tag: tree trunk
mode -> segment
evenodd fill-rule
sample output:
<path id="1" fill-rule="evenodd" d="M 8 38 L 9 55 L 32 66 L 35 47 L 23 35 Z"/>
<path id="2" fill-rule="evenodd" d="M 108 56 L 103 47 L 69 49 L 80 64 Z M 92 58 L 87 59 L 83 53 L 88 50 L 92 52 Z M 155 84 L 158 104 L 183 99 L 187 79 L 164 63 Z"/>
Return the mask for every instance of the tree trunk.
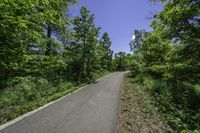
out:
<path id="1" fill-rule="evenodd" d="M 86 48 L 85 36 L 84 39 L 83 46 L 84 44 L 83 49 L 82 63 L 81 74 L 81 81 L 84 77 L 84 73 L 85 63 L 85 46 Z"/>
<path id="2" fill-rule="evenodd" d="M 48 39 L 46 51 L 45 55 L 50 55 L 52 47 L 51 49 L 51 40 L 52 30 L 50 25 L 48 23 L 47 31 L 47 35 Z"/>

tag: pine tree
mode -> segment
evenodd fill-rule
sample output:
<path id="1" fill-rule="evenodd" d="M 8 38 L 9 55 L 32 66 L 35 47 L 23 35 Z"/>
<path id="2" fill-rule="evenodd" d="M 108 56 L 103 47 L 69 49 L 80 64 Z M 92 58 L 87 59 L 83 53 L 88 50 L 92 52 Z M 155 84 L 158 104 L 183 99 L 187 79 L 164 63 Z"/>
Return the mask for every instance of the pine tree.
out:
<path id="1" fill-rule="evenodd" d="M 76 48 L 76 53 L 75 57 L 74 57 L 76 61 L 75 65 L 78 65 L 79 70 L 75 70 L 75 73 L 77 73 L 77 76 L 75 77 L 79 77 L 80 80 L 86 80 L 86 76 L 87 78 L 88 76 L 90 81 L 93 77 L 94 67 L 95 63 L 94 63 L 96 59 L 95 55 L 95 51 L 97 46 L 98 41 L 97 38 L 99 36 L 99 32 L 100 28 L 95 27 L 94 20 L 94 15 L 89 12 L 85 7 L 82 7 L 80 12 L 81 14 L 80 18 L 79 16 L 78 16 L 74 18 L 73 23 L 74 27 L 74 31 L 73 35 L 75 39 L 71 46 L 72 50 L 75 48 Z"/>
<path id="2" fill-rule="evenodd" d="M 101 40 L 100 38 L 99 53 L 99 58 L 100 58 L 99 60 L 101 68 L 104 69 L 111 71 L 112 67 L 111 64 L 112 66 L 112 60 L 113 52 L 110 48 L 110 47 L 112 43 L 109 37 L 107 32 L 103 34 Z"/>

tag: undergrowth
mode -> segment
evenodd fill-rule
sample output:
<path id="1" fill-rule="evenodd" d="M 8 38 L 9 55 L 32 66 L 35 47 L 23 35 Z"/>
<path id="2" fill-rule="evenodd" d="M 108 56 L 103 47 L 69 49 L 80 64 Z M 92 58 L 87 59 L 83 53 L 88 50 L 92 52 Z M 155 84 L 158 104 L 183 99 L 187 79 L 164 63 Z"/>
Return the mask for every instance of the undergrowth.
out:
<path id="1" fill-rule="evenodd" d="M 146 75 L 140 75 L 136 77 L 135 78 L 135 82 L 143 87 L 147 88 L 146 89 L 151 95 L 155 105 L 158 109 L 159 112 L 165 117 L 168 122 L 169 125 L 173 128 L 175 132 L 182 133 L 200 133 L 200 86 L 198 85 L 193 85 L 185 82 L 177 81 L 171 81 L 161 80 L 155 79 L 150 76 Z"/>

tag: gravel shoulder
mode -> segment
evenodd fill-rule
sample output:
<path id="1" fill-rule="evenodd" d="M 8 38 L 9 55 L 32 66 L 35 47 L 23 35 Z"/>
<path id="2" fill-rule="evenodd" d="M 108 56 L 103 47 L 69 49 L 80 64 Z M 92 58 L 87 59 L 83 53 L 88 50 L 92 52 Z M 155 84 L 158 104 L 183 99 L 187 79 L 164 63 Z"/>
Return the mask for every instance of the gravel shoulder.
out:
<path id="1" fill-rule="evenodd" d="M 133 78 L 130 75 L 126 74 L 124 81 L 121 99 L 120 112 L 118 130 L 119 133 L 160 133 L 171 132 L 169 128 L 164 119 L 160 116 L 156 110 L 156 109 L 151 101 L 151 97 L 145 89 L 135 83 Z"/>

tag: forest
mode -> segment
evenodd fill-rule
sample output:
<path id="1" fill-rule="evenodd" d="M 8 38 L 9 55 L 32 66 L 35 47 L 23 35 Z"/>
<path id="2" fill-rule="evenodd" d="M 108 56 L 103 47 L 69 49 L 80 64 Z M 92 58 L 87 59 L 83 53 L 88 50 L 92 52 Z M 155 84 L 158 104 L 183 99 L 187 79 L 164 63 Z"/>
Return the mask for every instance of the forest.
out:
<path id="1" fill-rule="evenodd" d="M 153 31 L 147 31 L 140 29 L 134 31 L 135 38 L 130 41 L 131 55 L 124 52 L 115 53 L 111 48 L 112 42 L 107 32 L 101 34 L 101 28 L 95 24 L 95 16 L 85 7 L 80 8 L 80 16 L 71 16 L 69 7 L 77 4 L 77 0 L 2 0 L 0 3 L 0 125 L 27 112 L 37 108 L 51 101 L 59 98 L 85 85 L 93 82 L 97 79 L 103 76 L 116 71 L 125 71 L 130 70 L 131 76 L 137 84 L 145 88 L 152 96 L 154 102 L 159 111 L 165 118 L 174 131 L 185 133 L 190 132 L 198 133 L 200 130 L 200 33 L 200 0 L 161 0 L 165 7 L 160 13 L 155 14 L 150 26 Z"/>
<path id="2" fill-rule="evenodd" d="M 155 103 L 159 111 L 164 115 L 167 120 L 169 125 L 177 132 L 185 133 L 189 132 L 196 133 L 200 132 L 200 51 L 200 4 L 200 0 L 170 0 L 172 1 L 163 0 L 165 5 L 163 10 L 154 16 L 154 19 L 151 24 L 153 31 L 148 33 L 144 30 L 135 30 L 135 39 L 130 42 L 130 47 L 133 52 L 133 56 L 131 62 L 131 72 L 137 83 L 146 88 L 154 98 Z"/>

